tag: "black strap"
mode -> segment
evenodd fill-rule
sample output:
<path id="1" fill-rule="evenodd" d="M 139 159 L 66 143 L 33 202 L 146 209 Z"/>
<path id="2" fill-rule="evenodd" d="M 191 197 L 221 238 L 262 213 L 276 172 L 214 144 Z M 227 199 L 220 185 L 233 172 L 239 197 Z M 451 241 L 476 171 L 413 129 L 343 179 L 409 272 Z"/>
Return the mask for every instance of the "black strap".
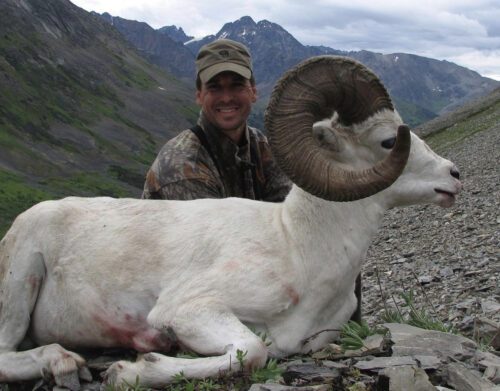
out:
<path id="1" fill-rule="evenodd" d="M 216 167 L 217 171 L 218 171 L 221 178 L 223 178 L 221 169 L 220 168 L 217 160 L 209 144 L 205 134 L 201 127 L 199 125 L 195 125 L 190 129 L 198 138 L 200 142 L 205 149 L 209 154 Z"/>
<path id="2" fill-rule="evenodd" d="M 219 164 L 209 144 L 205 134 L 203 130 L 198 124 L 189 129 L 198 137 L 200 142 L 209 154 L 217 169 L 222 179 L 223 177 L 222 172 L 220 168 Z M 251 165 L 252 177 L 255 199 L 258 200 L 262 200 L 262 196 L 261 187 L 256 174 L 256 165 L 257 157 L 256 152 L 250 144 Z"/>
<path id="3" fill-rule="evenodd" d="M 254 191 L 255 199 L 258 200 L 262 200 L 262 193 L 260 183 L 258 180 L 256 172 L 256 164 L 258 160 L 257 157 L 257 152 L 253 146 L 251 142 L 250 144 L 250 156 L 252 165 L 251 167 L 252 175 L 252 179 Z"/>

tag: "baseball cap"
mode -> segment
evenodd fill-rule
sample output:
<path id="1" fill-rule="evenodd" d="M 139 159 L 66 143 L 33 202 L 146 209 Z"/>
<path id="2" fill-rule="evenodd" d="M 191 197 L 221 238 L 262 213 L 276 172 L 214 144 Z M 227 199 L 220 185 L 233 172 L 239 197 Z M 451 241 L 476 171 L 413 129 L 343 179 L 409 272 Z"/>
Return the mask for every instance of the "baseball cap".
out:
<path id="1" fill-rule="evenodd" d="M 226 71 L 232 71 L 242 76 L 247 79 L 250 79 L 252 75 L 252 63 L 250 54 L 247 48 L 242 43 L 227 39 L 219 39 L 201 47 L 196 58 L 196 69 L 202 83 L 208 82 L 211 78 L 220 73 Z"/>

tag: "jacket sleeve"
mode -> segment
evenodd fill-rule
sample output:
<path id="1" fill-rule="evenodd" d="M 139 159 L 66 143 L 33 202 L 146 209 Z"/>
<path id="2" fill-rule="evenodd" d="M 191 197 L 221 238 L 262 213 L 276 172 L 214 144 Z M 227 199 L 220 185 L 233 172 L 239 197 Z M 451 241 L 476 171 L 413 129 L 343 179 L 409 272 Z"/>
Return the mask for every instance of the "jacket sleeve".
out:
<path id="1" fill-rule="evenodd" d="M 209 171 L 208 169 L 204 170 L 200 170 L 198 175 L 190 175 L 168 180 L 170 178 L 164 178 L 161 182 L 156 172 L 151 168 L 146 177 L 143 193 L 141 198 L 146 199 L 190 200 L 201 198 L 223 198 L 223 191 L 217 181 Z"/>

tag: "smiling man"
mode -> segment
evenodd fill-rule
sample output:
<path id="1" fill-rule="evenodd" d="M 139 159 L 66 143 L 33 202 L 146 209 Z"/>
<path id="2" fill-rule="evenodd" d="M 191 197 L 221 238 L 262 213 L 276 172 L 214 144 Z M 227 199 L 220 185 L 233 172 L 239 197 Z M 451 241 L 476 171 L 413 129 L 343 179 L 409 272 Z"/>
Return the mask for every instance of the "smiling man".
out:
<path id="1" fill-rule="evenodd" d="M 237 197 L 277 202 L 283 201 L 290 188 L 291 184 L 275 163 L 266 137 L 258 130 L 247 125 L 247 120 L 257 96 L 250 53 L 245 46 L 232 40 L 220 39 L 202 47 L 197 56 L 196 102 L 201 108 L 198 124 L 193 128 L 185 130 L 165 144 L 147 174 L 142 197 L 152 199 L 170 199 L 185 200 L 201 198 L 214 198 Z"/>

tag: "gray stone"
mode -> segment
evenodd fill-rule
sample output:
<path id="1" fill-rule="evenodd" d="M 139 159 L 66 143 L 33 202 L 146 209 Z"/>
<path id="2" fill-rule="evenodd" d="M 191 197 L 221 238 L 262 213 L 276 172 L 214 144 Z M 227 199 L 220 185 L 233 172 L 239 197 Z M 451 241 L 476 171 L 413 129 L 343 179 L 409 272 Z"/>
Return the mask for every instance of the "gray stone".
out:
<path id="1" fill-rule="evenodd" d="M 383 352 L 385 338 L 383 335 L 379 334 L 373 334 L 375 335 L 368 336 L 363 342 L 364 348 L 365 350 L 365 354 L 375 354 Z"/>
<path id="2" fill-rule="evenodd" d="M 377 357 L 371 360 L 366 360 L 357 362 L 354 366 L 361 370 L 367 370 L 372 371 L 390 367 L 399 366 L 406 366 L 410 365 L 417 366 L 417 362 L 414 358 L 407 356 L 402 357 Z"/>
<path id="3" fill-rule="evenodd" d="M 500 350 L 500 325 L 492 320 L 483 317 L 479 317 L 474 320 L 474 326 L 473 335 L 476 340 L 489 340 L 492 347 L 496 350 Z"/>
<path id="4" fill-rule="evenodd" d="M 483 377 L 489 380 L 493 383 L 497 385 L 500 384 L 500 366 L 488 366 L 484 372 Z"/>
<path id="5" fill-rule="evenodd" d="M 290 384 L 298 379 L 302 382 L 318 382 L 331 383 L 342 376 L 340 370 L 336 368 L 330 368 L 317 365 L 314 363 L 306 363 L 298 365 L 288 365 L 286 371 L 282 373 L 282 376 L 285 381 L 285 383 Z"/>
<path id="6" fill-rule="evenodd" d="M 332 361 L 328 360 L 325 360 L 321 362 L 323 366 L 329 368 L 335 368 L 339 370 L 346 370 L 350 367 L 349 366 L 341 362 Z"/>
<path id="7" fill-rule="evenodd" d="M 418 282 L 423 285 L 431 283 L 433 281 L 433 277 L 429 275 L 425 275 L 418 277 Z"/>
<path id="8" fill-rule="evenodd" d="M 447 358 L 448 357 L 454 358 L 460 360 L 473 357 L 477 344 L 473 341 L 465 337 L 432 330 L 426 330 L 411 326 L 402 324 L 383 324 L 390 332 L 391 339 L 395 344 L 392 346 L 393 356 L 434 356 Z"/>
<path id="9" fill-rule="evenodd" d="M 451 267 L 447 266 L 440 270 L 440 275 L 443 277 L 449 277 L 454 275 L 453 269 Z"/>
<path id="10" fill-rule="evenodd" d="M 265 384 L 254 384 L 250 387 L 249 391 L 332 391 L 332 385 L 326 385 L 304 386 L 300 387 L 290 386 L 286 386 L 278 384 L 267 383 Z"/>
<path id="11" fill-rule="evenodd" d="M 448 385 L 452 386 L 458 391 L 490 391 L 494 390 L 495 386 L 491 381 L 482 378 L 478 372 L 470 370 L 461 363 L 452 363 L 447 365 Z"/>
<path id="12" fill-rule="evenodd" d="M 489 313 L 496 313 L 500 311 L 500 304 L 496 301 L 488 299 L 484 299 L 482 300 L 481 301 L 481 307 L 484 313 L 488 314 Z"/>
<path id="13" fill-rule="evenodd" d="M 81 389 L 81 391 L 102 391 L 103 389 L 103 387 L 101 383 L 97 381 L 94 381 L 94 382 L 82 384 Z"/>
<path id="14" fill-rule="evenodd" d="M 410 366 L 402 366 L 400 367 L 393 367 L 384 369 L 379 375 L 379 383 L 378 385 L 380 389 L 386 389 L 390 391 L 436 391 L 435 387 L 430 382 L 426 373 L 423 369 Z"/>
<path id="15" fill-rule="evenodd" d="M 443 363 L 441 359 L 436 356 L 415 355 L 413 358 L 418 362 L 420 368 L 422 368 L 426 370 L 433 369 L 437 369 L 441 367 Z"/>

